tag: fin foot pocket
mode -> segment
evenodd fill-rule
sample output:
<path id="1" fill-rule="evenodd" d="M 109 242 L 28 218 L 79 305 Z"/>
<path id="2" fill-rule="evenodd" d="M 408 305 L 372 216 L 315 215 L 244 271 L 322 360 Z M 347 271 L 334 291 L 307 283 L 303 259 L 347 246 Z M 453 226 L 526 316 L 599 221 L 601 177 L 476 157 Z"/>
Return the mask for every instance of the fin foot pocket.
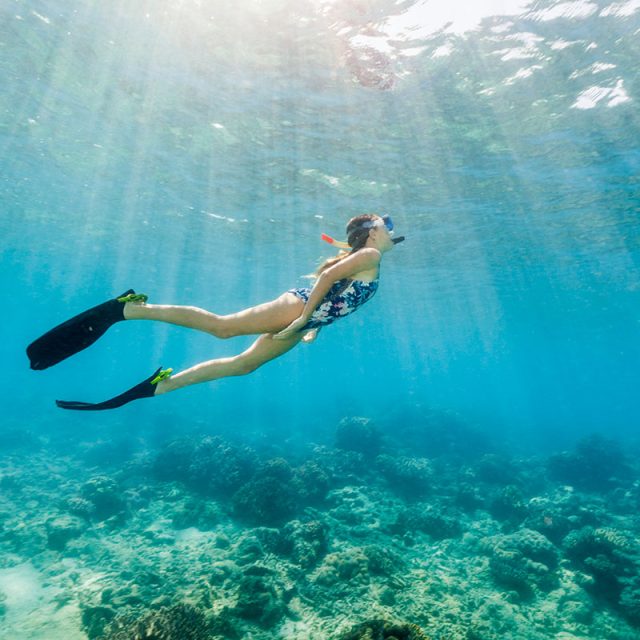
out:
<path id="1" fill-rule="evenodd" d="M 162 369 L 150 382 L 153 385 L 157 385 L 161 381 L 166 379 L 170 377 L 173 372 L 172 368 Z"/>
<path id="2" fill-rule="evenodd" d="M 71 410 L 89 410 L 94 411 L 112 409 L 117 408 L 134 400 L 151 397 L 155 395 L 156 386 L 159 381 L 168 378 L 171 374 L 173 370 L 170 368 L 163 370 L 161 366 L 150 376 L 130 389 L 108 400 L 98 403 L 92 403 L 77 401 L 72 401 L 56 400 L 56 404 L 59 408 Z"/>
<path id="3" fill-rule="evenodd" d="M 144 294 L 137 294 L 132 291 L 124 295 L 117 298 L 118 302 L 125 304 L 128 302 L 135 303 L 146 303 L 148 300 L 148 295 Z"/>

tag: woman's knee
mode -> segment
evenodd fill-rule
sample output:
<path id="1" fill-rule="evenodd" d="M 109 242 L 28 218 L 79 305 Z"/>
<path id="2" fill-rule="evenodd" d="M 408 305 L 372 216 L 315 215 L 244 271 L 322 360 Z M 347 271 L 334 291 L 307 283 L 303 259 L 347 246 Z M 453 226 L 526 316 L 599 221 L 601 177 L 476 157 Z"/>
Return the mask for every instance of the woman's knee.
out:
<path id="1" fill-rule="evenodd" d="M 247 375 L 253 372 L 259 368 L 262 363 L 257 362 L 250 358 L 244 357 L 240 357 L 237 362 L 236 375 Z"/>
<path id="2" fill-rule="evenodd" d="M 208 332 L 218 338 L 225 339 L 231 338 L 237 336 L 238 334 L 230 318 L 223 316 L 215 316 L 209 319 L 209 323 Z"/>

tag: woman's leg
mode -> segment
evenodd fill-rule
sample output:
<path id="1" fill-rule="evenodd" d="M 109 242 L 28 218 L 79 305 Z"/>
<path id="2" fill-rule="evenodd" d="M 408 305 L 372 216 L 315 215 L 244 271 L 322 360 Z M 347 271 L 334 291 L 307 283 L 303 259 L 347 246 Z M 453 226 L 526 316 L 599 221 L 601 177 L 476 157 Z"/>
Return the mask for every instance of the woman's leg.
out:
<path id="1" fill-rule="evenodd" d="M 183 387 L 227 377 L 245 375 L 254 371 L 263 364 L 282 355 L 294 347 L 302 338 L 302 334 L 297 334 L 288 339 L 276 341 L 271 333 L 260 336 L 247 350 L 240 354 L 229 358 L 222 358 L 201 363 L 178 373 L 158 383 L 155 395 L 160 395 Z"/>
<path id="2" fill-rule="evenodd" d="M 136 319 L 157 320 L 206 332 L 220 338 L 227 338 L 240 335 L 275 333 L 283 329 L 301 315 L 305 303 L 291 293 L 284 293 L 275 300 L 228 315 L 218 315 L 200 308 L 188 306 L 162 305 L 131 303 L 126 303 L 123 311 L 125 319 Z"/>

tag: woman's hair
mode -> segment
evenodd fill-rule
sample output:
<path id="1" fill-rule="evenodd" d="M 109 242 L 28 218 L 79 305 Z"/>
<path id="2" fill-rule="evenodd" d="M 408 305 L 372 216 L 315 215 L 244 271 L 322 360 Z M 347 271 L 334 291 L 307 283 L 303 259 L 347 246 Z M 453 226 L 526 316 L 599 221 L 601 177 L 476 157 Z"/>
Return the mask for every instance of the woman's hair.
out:
<path id="1" fill-rule="evenodd" d="M 314 277 L 318 277 L 326 270 L 348 256 L 365 247 L 371 226 L 365 226 L 364 223 L 374 221 L 381 216 L 374 214 L 361 214 L 350 219 L 346 226 L 347 242 L 352 249 L 349 251 L 342 251 L 336 256 L 330 258 L 321 263 L 314 273 Z"/>

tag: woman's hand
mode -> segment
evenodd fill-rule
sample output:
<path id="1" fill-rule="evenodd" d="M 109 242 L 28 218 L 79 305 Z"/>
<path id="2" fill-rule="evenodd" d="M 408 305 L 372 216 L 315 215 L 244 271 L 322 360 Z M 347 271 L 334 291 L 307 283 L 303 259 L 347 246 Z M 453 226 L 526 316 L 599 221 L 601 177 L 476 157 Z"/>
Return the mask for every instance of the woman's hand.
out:
<path id="1" fill-rule="evenodd" d="M 304 334 L 302 340 L 305 344 L 309 344 L 313 342 L 314 342 L 317 337 L 319 330 L 319 328 L 314 328 Z"/>
<path id="2" fill-rule="evenodd" d="M 301 330 L 308 321 L 308 319 L 301 316 L 295 320 L 287 327 L 274 335 L 274 339 L 284 340 L 290 338 L 294 334 Z"/>

